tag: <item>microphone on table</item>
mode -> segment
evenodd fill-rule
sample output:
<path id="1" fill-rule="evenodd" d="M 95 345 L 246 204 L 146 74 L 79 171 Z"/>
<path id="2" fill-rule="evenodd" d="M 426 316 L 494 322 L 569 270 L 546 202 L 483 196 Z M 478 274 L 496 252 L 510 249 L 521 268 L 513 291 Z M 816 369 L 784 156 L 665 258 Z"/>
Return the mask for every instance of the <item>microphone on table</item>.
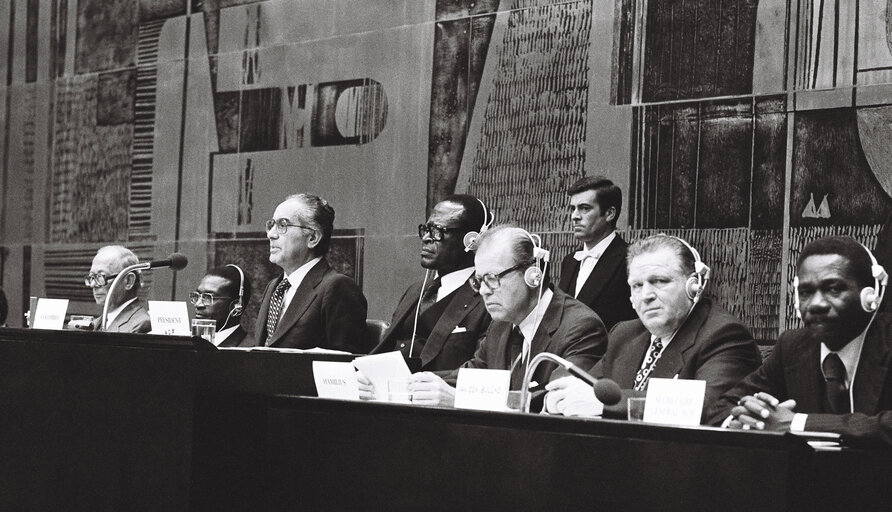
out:
<path id="1" fill-rule="evenodd" d="M 534 371 L 541 361 L 548 359 L 560 365 L 572 375 L 582 380 L 592 386 L 597 399 L 607 406 L 611 406 L 619 403 L 622 397 L 622 393 L 620 388 L 616 382 L 610 379 L 595 379 L 586 372 L 574 364 L 556 355 L 546 352 L 542 352 L 534 357 L 531 361 L 524 378 L 521 396 L 525 412 L 529 412 L 530 402 L 528 395 L 529 393 L 529 383 Z"/>
<path id="2" fill-rule="evenodd" d="M 158 268 L 170 267 L 171 270 L 176 271 L 180 270 L 186 267 L 188 263 L 188 258 L 184 255 L 180 253 L 172 253 L 165 259 L 138 263 L 124 268 L 115 278 L 109 288 L 103 309 L 101 326 L 104 332 L 107 328 L 107 318 L 109 302 L 108 298 L 111 297 L 116 286 L 121 279 L 129 273 L 134 271 L 147 270 Z"/>

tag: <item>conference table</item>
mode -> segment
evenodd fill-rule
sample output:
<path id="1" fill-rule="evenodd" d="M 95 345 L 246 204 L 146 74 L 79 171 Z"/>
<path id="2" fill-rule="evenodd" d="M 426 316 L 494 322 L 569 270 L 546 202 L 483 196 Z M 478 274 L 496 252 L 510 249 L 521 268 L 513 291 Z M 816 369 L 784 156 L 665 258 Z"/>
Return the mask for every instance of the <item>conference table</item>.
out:
<path id="1" fill-rule="evenodd" d="M 740 432 L 594 419 L 576 419 L 510 412 L 487 412 L 315 398 L 312 360 L 349 361 L 352 355 L 218 350 L 197 338 L 0 328 L 0 479 L 0 510 L 724 510 L 888 510 L 892 499 L 892 450 L 816 449 L 793 434 Z"/>

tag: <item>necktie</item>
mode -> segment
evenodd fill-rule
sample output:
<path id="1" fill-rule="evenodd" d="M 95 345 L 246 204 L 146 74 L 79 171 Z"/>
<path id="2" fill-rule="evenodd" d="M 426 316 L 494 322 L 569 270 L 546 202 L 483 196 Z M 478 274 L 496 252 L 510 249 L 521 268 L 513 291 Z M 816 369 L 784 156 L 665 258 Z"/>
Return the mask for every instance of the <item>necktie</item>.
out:
<path id="1" fill-rule="evenodd" d="M 829 412 L 836 414 L 842 414 L 851 412 L 850 407 L 849 393 L 846 385 L 847 377 L 847 373 L 844 365 L 837 353 L 830 353 L 824 360 L 822 364 L 823 373 L 825 378 L 827 403 L 829 407 Z"/>
<path id="2" fill-rule="evenodd" d="M 421 304 L 419 314 L 420 314 L 436 303 L 437 295 L 441 285 L 441 281 L 438 277 L 430 283 L 422 296 Z"/>
<path id="3" fill-rule="evenodd" d="M 514 362 L 522 352 L 524 337 L 519 327 L 514 325 L 508 339 L 508 367 L 511 368 Z"/>
<path id="4" fill-rule="evenodd" d="M 660 338 L 656 338 L 651 343 L 646 354 L 643 364 L 636 374 L 634 386 L 634 389 L 638 391 L 642 391 L 646 389 L 647 382 L 650 374 L 653 370 L 662 353 L 664 346 Z"/>
<path id="5" fill-rule="evenodd" d="M 291 284 L 286 276 L 279 284 L 274 291 L 271 299 L 268 313 L 267 324 L 267 334 L 264 345 L 269 346 L 271 340 L 279 319 L 286 292 L 290 288 Z"/>
<path id="6" fill-rule="evenodd" d="M 601 255 L 600 251 L 592 250 L 581 250 L 574 253 L 574 259 L 580 262 L 580 265 L 575 284 L 574 297 L 578 297 L 579 294 L 584 284 L 591 274 L 597 262 Z"/>

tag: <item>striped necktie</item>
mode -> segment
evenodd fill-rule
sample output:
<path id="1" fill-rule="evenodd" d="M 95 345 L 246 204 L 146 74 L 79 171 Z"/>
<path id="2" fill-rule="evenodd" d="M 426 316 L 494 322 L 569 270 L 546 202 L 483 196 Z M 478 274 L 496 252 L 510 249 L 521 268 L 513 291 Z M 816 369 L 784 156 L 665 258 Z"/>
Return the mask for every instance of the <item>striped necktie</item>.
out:
<path id="1" fill-rule="evenodd" d="M 266 326 L 267 330 L 267 334 L 264 345 L 269 346 L 279 319 L 286 292 L 290 288 L 291 284 L 286 276 L 279 284 L 276 288 L 271 298 Z"/>

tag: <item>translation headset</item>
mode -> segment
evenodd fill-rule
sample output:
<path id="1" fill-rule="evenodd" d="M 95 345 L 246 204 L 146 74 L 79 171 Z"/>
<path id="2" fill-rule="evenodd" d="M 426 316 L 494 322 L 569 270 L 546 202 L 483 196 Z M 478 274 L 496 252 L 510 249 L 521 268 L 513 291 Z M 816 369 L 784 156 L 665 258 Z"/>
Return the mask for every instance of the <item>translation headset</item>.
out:
<path id="1" fill-rule="evenodd" d="M 542 247 L 541 237 L 537 234 L 533 234 L 521 229 L 525 235 L 529 238 L 533 246 L 533 256 L 535 264 L 527 268 L 524 273 L 524 281 L 529 287 L 534 288 L 541 286 L 543 279 L 544 273 L 550 260 L 550 252 Z"/>
<path id="2" fill-rule="evenodd" d="M 238 302 L 232 308 L 230 312 L 229 316 L 234 317 L 238 317 L 242 315 L 244 307 L 243 305 L 244 285 L 244 273 L 241 268 L 237 265 L 233 264 L 227 264 L 226 266 L 235 268 L 238 272 L 240 276 L 239 291 Z"/>
<path id="3" fill-rule="evenodd" d="M 711 276 L 711 269 L 702 260 L 698 251 L 682 238 L 670 235 L 666 235 L 678 241 L 688 249 L 694 258 L 694 265 L 695 275 L 690 277 L 687 281 L 685 287 L 686 293 L 689 299 L 695 304 L 699 301 Z"/>
<path id="4" fill-rule="evenodd" d="M 486 232 L 493 223 L 495 218 L 494 213 L 489 211 L 483 201 L 478 198 L 476 199 L 482 206 L 484 213 L 484 219 L 479 231 L 469 231 L 463 238 L 463 243 L 465 247 L 465 252 L 476 251 L 478 244 L 478 240 L 481 235 Z"/>
<path id="5" fill-rule="evenodd" d="M 871 261 L 871 274 L 875 281 L 873 287 L 864 287 L 860 292 L 860 299 L 861 305 L 864 311 L 870 313 L 875 313 L 878 309 L 884 297 L 888 281 L 888 275 L 883 266 L 879 264 L 871 251 L 865 246 L 859 243 L 864 249 L 868 255 Z M 793 295 L 795 314 L 801 319 L 800 305 L 798 289 L 799 283 L 798 275 L 793 278 Z"/>

